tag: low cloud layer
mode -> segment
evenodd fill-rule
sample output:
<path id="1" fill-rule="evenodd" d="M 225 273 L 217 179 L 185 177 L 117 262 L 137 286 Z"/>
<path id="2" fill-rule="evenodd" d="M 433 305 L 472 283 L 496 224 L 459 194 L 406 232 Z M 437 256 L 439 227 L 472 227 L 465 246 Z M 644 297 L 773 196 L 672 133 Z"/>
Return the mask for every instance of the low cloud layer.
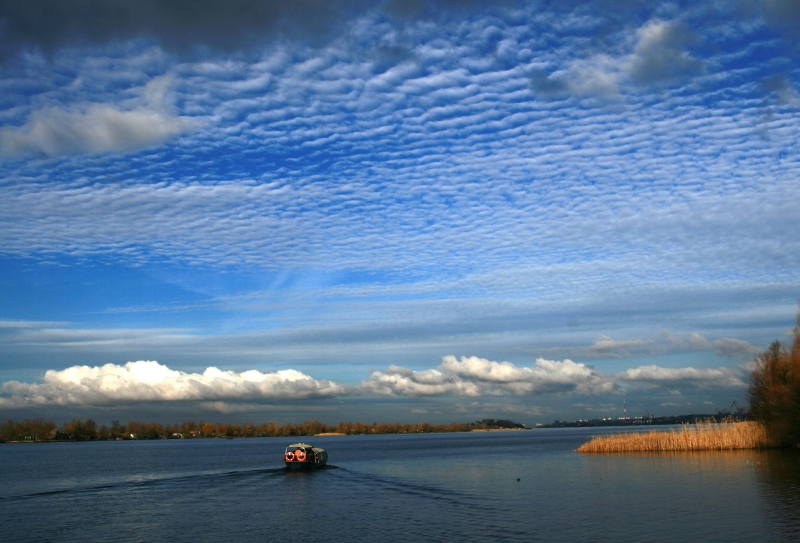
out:
<path id="1" fill-rule="evenodd" d="M 176 371 L 154 361 L 136 361 L 122 365 L 108 364 L 99 367 L 75 366 L 60 371 L 48 370 L 41 383 L 5 382 L 0 388 L 0 408 L 17 408 L 50 405 L 73 405 L 106 406 L 122 403 L 145 402 L 205 401 L 256 401 L 336 396 L 346 393 L 347 387 L 325 380 L 316 380 L 296 370 L 283 370 L 272 373 L 262 373 L 254 369 L 240 373 L 209 367 L 201 374 Z"/>
<path id="2" fill-rule="evenodd" d="M 730 358 L 751 358 L 761 352 L 761 349 L 752 345 L 746 341 L 733 338 L 721 338 L 713 341 L 710 341 L 698 333 L 692 333 L 689 337 L 688 343 L 694 349 L 700 351 L 706 350 L 710 351 L 712 350 L 718 355 Z"/>
<path id="3" fill-rule="evenodd" d="M 619 385 L 691 389 L 704 388 L 744 388 L 743 370 L 723 367 L 709 369 L 685 368 L 665 368 L 654 365 L 632 368 L 615 375 L 604 374 L 591 366 L 569 360 L 557 361 L 539 358 L 529 367 L 475 357 L 456 357 L 448 354 L 437 368 L 418 371 L 399 366 L 390 366 L 384 371 L 375 371 L 357 387 L 316 379 L 291 368 L 266 374 L 256 370 L 238 372 L 209 367 L 202 373 L 190 373 L 174 370 L 155 361 L 128 362 L 124 365 L 79 366 L 47 371 L 41 383 L 6 382 L 0 385 L 0 408 L 11 409 L 53 405 L 108 406 L 146 402 L 199 402 L 223 412 L 251 411 L 253 406 L 273 401 L 367 395 L 411 397 L 476 397 L 509 395 L 530 396 L 564 393 L 582 395 L 595 395 L 620 391 Z"/>
<path id="4" fill-rule="evenodd" d="M 741 371 L 723 367 L 714 369 L 678 368 L 664 368 L 653 365 L 629 369 L 617 375 L 606 375 L 588 365 L 567 360 L 557 361 L 537 359 L 534 366 L 522 367 L 506 362 L 497 362 L 475 357 L 456 357 L 447 355 L 438 368 L 419 371 L 392 365 L 385 371 L 374 371 L 362 384 L 362 390 L 373 394 L 417 397 L 443 395 L 468 396 L 472 397 L 503 394 L 534 395 L 553 393 L 599 394 L 612 392 L 618 389 L 619 382 L 652 386 L 697 388 L 744 387 Z"/>
<path id="5" fill-rule="evenodd" d="M 624 353 L 627 354 L 629 349 L 646 347 L 652 344 L 652 340 L 615 340 L 605 335 L 600 335 L 588 350 L 599 355 L 608 355 Z"/>
<path id="6" fill-rule="evenodd" d="M 704 369 L 699 369 L 690 367 L 682 368 L 665 368 L 654 365 L 649 365 L 627 370 L 617 376 L 618 380 L 633 383 L 641 383 L 653 386 L 659 386 L 681 388 L 713 387 L 726 388 L 745 387 L 741 371 L 724 367 Z"/>
<path id="7" fill-rule="evenodd" d="M 633 356 L 660 356 L 690 352 L 712 352 L 719 356 L 734 359 L 747 359 L 756 355 L 762 350 L 743 340 L 732 338 L 722 338 L 711 341 L 695 331 L 686 336 L 673 335 L 663 330 L 661 335 L 643 339 L 634 339 L 618 340 L 605 335 L 599 335 L 593 344 L 586 349 L 583 355 L 595 358 L 627 358 Z"/>

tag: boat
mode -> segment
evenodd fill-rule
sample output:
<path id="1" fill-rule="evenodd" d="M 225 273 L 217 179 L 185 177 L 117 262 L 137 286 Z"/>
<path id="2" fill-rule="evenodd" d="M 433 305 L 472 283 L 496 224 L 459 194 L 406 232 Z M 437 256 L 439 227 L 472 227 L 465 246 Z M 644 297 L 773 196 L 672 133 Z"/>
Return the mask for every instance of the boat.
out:
<path id="1" fill-rule="evenodd" d="M 295 443 L 286 447 L 284 456 L 285 464 L 287 469 L 312 469 L 324 467 L 327 462 L 327 453 L 324 449 L 304 443 Z"/>

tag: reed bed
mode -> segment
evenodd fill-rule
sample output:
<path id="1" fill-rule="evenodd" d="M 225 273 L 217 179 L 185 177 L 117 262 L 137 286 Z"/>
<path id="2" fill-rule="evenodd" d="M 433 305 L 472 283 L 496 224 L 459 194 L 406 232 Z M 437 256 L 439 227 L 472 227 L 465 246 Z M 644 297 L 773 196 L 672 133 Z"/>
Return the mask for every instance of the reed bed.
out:
<path id="1" fill-rule="evenodd" d="M 686 425 L 677 430 L 654 430 L 649 432 L 618 434 L 603 436 L 596 436 L 576 450 L 579 452 L 588 453 L 638 452 L 692 451 L 713 450 L 756 449 L 773 447 L 777 445 L 769 436 L 765 428 L 757 422 L 700 422 L 693 425 Z"/>

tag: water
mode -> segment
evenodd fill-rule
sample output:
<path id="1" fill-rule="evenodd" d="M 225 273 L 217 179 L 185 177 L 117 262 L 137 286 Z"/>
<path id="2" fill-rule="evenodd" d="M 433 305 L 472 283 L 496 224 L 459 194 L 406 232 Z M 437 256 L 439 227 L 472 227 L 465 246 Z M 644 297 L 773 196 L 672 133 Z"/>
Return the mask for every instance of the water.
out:
<path id="1" fill-rule="evenodd" d="M 581 455 L 572 451 L 589 436 L 609 429 L 551 429 L 513 432 L 331 437 L 307 439 L 329 451 L 331 468 L 314 472 L 284 472 L 281 453 L 291 439 L 272 438 L 32 444 L 0 445 L 0 532 L 4 541 L 26 542 L 163 541 L 311 542 L 406 541 L 717 541 L 800 541 L 800 455 L 794 452 L 756 451 L 662 454 Z"/>

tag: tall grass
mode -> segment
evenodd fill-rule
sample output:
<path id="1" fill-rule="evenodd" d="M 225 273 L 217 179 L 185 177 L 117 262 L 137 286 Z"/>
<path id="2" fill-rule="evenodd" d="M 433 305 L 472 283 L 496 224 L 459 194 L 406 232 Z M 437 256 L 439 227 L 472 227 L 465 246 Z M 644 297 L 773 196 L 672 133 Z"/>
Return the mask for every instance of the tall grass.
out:
<path id="1" fill-rule="evenodd" d="M 576 450 L 579 452 L 591 453 L 684 451 L 752 449 L 775 447 L 777 443 L 770 438 L 764 426 L 756 422 L 725 422 L 721 423 L 702 422 L 692 425 L 686 425 L 677 430 L 654 431 L 639 433 L 616 434 L 604 436 L 596 436 Z"/>

